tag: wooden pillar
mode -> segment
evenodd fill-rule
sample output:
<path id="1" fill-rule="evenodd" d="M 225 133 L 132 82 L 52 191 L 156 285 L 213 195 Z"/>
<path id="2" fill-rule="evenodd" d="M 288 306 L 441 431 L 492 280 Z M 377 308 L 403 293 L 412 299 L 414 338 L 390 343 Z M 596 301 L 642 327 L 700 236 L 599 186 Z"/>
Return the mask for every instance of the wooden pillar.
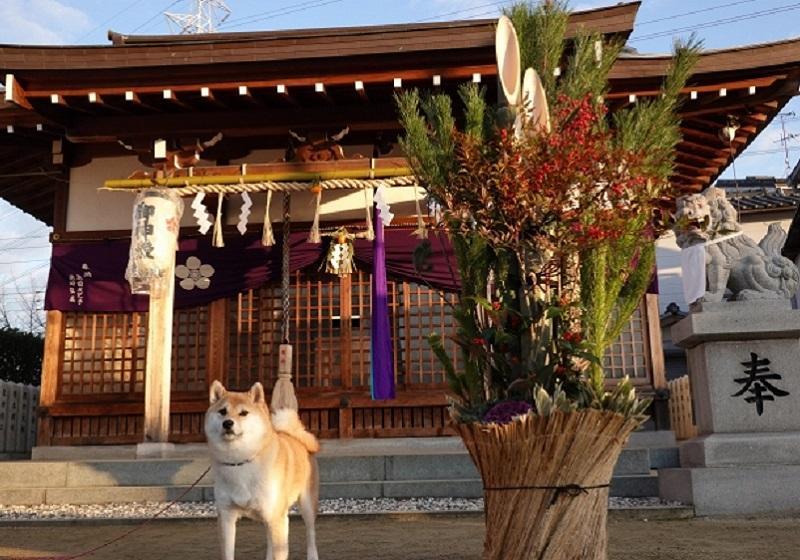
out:
<path id="1" fill-rule="evenodd" d="M 152 283 L 150 291 L 146 362 L 145 363 L 145 400 L 144 439 L 145 443 L 167 443 L 169 438 L 169 428 L 171 381 L 171 366 L 173 311 L 175 280 L 173 259 L 172 265 L 165 272 L 161 281 Z"/>
<path id="2" fill-rule="evenodd" d="M 654 395 L 652 407 L 652 416 L 657 429 L 662 430 L 670 429 L 667 385 L 658 301 L 658 294 L 647 293 L 644 297 L 644 311 L 647 328 L 647 339 L 651 368 L 651 380 L 654 390 Z"/>
<path id="3" fill-rule="evenodd" d="M 57 398 L 63 361 L 64 333 L 64 319 L 62 311 L 49 310 L 46 317 L 45 340 L 39 399 L 39 418 L 37 432 L 37 446 L 50 446 L 51 438 L 51 427 L 52 421 L 48 411 L 49 407 L 53 405 Z"/>

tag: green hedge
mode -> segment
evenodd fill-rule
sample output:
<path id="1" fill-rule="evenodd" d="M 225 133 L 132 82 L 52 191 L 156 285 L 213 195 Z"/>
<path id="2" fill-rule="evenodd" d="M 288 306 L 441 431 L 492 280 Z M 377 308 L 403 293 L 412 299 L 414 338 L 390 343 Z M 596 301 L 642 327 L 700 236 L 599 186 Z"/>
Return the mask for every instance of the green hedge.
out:
<path id="1" fill-rule="evenodd" d="M 40 384 L 44 343 L 44 338 L 40 335 L 22 331 L 12 328 L 0 328 L 0 380 L 36 385 Z"/>

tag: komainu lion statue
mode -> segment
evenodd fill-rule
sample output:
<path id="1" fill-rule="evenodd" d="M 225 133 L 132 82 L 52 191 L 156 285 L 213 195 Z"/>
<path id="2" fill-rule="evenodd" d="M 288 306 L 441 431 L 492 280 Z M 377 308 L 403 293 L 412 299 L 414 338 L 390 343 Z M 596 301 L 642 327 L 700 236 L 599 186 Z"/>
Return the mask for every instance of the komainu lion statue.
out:
<path id="1" fill-rule="evenodd" d="M 706 242 L 706 292 L 702 300 L 709 302 L 721 302 L 726 295 L 728 300 L 790 299 L 797 291 L 800 280 L 797 265 L 780 254 L 787 235 L 777 223 L 770 224 L 766 235 L 758 244 L 742 233 L 735 209 L 727 199 L 724 189 L 710 187 L 700 194 L 687 195 L 678 199 L 675 230 L 677 243 L 682 248 Z"/>

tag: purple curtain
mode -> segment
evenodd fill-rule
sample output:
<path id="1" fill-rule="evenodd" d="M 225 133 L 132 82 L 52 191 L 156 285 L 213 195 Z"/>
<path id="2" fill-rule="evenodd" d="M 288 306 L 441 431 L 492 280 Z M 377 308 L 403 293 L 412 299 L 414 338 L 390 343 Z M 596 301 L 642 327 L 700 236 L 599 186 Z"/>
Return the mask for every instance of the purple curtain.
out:
<path id="1" fill-rule="evenodd" d="M 376 206 L 374 212 L 375 238 L 373 242 L 372 282 L 371 367 L 371 393 L 373 400 L 395 399 L 394 372 L 392 354 L 392 341 L 389 317 L 387 286 L 387 278 L 384 231 L 384 226 L 380 217 L 381 211 Z"/>
<path id="2" fill-rule="evenodd" d="M 130 244 L 129 240 L 107 240 L 91 242 L 58 243 L 54 245 L 44 308 L 66 311 L 116 312 L 147 311 L 148 296 L 132 295 L 124 274 L 127 263 Z M 232 296 L 244 290 L 257 288 L 280 277 L 281 255 L 281 240 L 278 234 L 275 246 L 262 247 L 259 234 L 227 235 L 224 248 L 212 248 L 210 236 L 180 239 L 175 265 L 189 268 L 189 278 L 176 280 L 175 307 L 181 308 L 205 305 L 217 299 Z M 413 253 L 420 241 L 413 235 L 411 228 L 387 228 L 384 233 L 386 275 L 391 278 L 429 284 L 439 290 L 458 291 L 458 277 L 450 274 L 449 259 L 455 272 L 455 263 L 446 234 L 429 233 L 432 250 L 430 261 L 431 268 L 420 277 L 414 270 Z M 320 244 L 306 243 L 307 231 L 290 233 L 291 249 L 290 270 L 295 271 L 309 268 L 316 270 L 324 257 L 328 240 Z M 365 240 L 355 240 L 355 257 L 361 269 L 371 271 L 374 258 L 372 243 Z M 213 273 L 206 267 L 191 269 L 188 264 L 213 266 Z M 197 283 L 206 276 L 209 282 L 204 290 L 205 281 Z"/>
<path id="3" fill-rule="evenodd" d="M 129 239 L 90 242 L 54 244 L 44 308 L 66 311 L 81 310 L 103 312 L 128 311 L 147 311 L 149 297 L 142 295 L 133 295 L 124 276 L 130 244 Z M 188 268 L 189 278 L 176 280 L 175 306 L 179 308 L 203 305 L 217 299 L 232 296 L 244 290 L 257 288 L 280 277 L 281 257 L 281 238 L 271 247 L 261 246 L 259 235 L 228 236 L 224 248 L 212 248 L 210 237 L 180 239 L 175 265 Z M 291 251 L 290 270 L 297 271 L 319 262 L 322 257 L 324 245 L 306 243 L 307 232 L 290 233 Z M 201 278 L 208 278 L 208 287 L 201 288 L 206 282 L 198 283 Z M 213 271 L 206 267 L 192 268 L 198 264 L 211 266 Z"/>
<path id="4" fill-rule="evenodd" d="M 447 233 L 428 231 L 428 239 L 431 251 L 427 262 L 429 269 L 420 274 L 416 272 L 413 259 L 414 251 L 422 241 L 415 236 L 413 228 L 399 227 L 385 229 L 385 252 L 387 277 L 425 284 L 447 292 L 458 292 L 460 288 L 460 279 L 456 262 Z M 373 253 L 370 241 L 359 239 L 354 241 L 356 262 L 368 271 L 373 265 Z"/>

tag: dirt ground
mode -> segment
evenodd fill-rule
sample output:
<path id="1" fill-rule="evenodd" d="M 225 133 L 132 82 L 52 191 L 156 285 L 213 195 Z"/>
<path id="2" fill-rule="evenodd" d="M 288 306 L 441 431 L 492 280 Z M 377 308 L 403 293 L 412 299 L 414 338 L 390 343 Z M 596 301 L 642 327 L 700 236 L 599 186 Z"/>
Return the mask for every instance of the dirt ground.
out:
<path id="1" fill-rule="evenodd" d="M 800 519 L 642 521 L 643 520 L 609 520 L 610 560 L 797 560 L 800 556 Z M 482 516 L 474 515 L 440 516 L 322 517 L 318 524 L 318 543 L 321 560 L 346 560 L 379 558 L 383 560 L 479 560 L 483 535 Z M 216 527 L 214 521 L 175 521 L 155 523 L 91 557 L 100 560 L 167 559 L 174 560 L 210 560 L 218 558 Z M 16 527 L 0 526 L 0 558 L 44 557 L 75 554 L 124 533 L 130 526 L 106 524 L 80 524 L 69 526 L 39 526 Z M 263 558 L 265 547 L 264 530 L 253 522 L 240 523 L 237 553 L 238 559 Z M 291 559 L 305 558 L 302 521 L 293 518 L 291 525 Z"/>

